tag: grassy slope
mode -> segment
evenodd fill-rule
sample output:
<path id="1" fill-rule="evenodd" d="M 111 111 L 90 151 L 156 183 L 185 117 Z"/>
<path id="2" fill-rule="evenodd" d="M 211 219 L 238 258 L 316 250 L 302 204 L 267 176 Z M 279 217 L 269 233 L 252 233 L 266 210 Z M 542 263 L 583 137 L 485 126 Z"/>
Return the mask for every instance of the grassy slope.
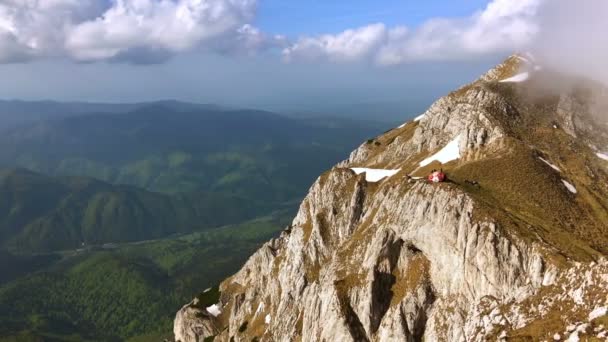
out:
<path id="1" fill-rule="evenodd" d="M 433 168 L 444 168 L 452 182 L 444 186 L 454 187 L 471 195 L 476 201 L 476 219 L 492 218 L 518 237 L 536 241 L 540 240 L 555 248 L 566 257 L 578 260 L 592 260 L 608 253 L 608 174 L 607 163 L 598 159 L 588 143 L 597 137 L 587 137 L 583 131 L 575 139 L 556 124 L 559 98 L 552 90 L 539 91 L 541 85 L 530 82 L 523 84 L 507 84 L 479 81 L 449 95 L 456 101 L 468 91 L 478 87 L 498 94 L 512 106 L 507 113 L 501 108 L 487 108 L 492 123 L 504 129 L 507 135 L 498 151 L 484 150 L 484 158 L 477 160 L 452 162 L 445 165 L 434 163 L 417 171 L 413 176 L 424 176 Z M 390 131 L 370 142 L 375 144 L 370 157 L 371 165 L 361 165 L 368 167 L 384 167 L 374 164 L 374 155 L 383 153 L 384 149 L 394 143 L 397 137 L 403 140 L 409 140 L 418 123 L 410 123 L 404 127 Z M 416 169 L 418 164 L 429 152 L 423 151 L 390 168 L 401 168 L 406 172 Z M 577 91 L 573 97 L 582 103 L 594 103 L 587 96 L 585 91 Z M 599 127 L 583 109 L 577 120 Z M 577 188 L 578 194 L 571 194 L 563 184 L 562 179 L 571 183 Z M 542 161 L 541 157 L 558 166 L 561 171 L 556 171 Z M 479 186 L 467 185 L 466 180 L 479 181 Z M 503 76 L 510 75 L 514 70 L 508 69 Z M 577 85 L 583 87 L 588 86 L 583 83 Z"/>
<path id="2" fill-rule="evenodd" d="M 16 279 L 0 287 L 0 335 L 14 340 L 21 332 L 25 341 L 35 341 L 35 336 L 61 336 L 60 340 L 79 339 L 109 340 L 131 338 L 146 340 L 170 334 L 174 313 L 202 289 L 211 286 L 237 270 L 251 253 L 264 241 L 274 235 L 285 225 L 293 210 L 278 213 L 242 224 L 170 239 L 122 245 L 114 250 L 66 253 L 61 261 L 37 273 Z"/>

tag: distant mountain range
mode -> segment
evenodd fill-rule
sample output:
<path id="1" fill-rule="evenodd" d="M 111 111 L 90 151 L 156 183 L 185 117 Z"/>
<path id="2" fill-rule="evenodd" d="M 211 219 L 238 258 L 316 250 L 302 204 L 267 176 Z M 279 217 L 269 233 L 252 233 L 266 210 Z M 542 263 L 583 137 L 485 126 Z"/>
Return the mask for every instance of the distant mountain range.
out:
<path id="1" fill-rule="evenodd" d="M 130 103 L 106 103 L 84 102 L 61 102 L 48 100 L 38 101 L 8 100 L 0 100 L 0 130 L 38 121 L 55 119 L 67 117 L 97 113 L 112 114 L 116 114 L 127 113 L 142 108 L 160 105 L 177 111 L 196 110 L 221 110 L 221 107 L 213 104 L 201 104 L 171 100 L 163 100 L 150 102 Z"/>
<path id="2" fill-rule="evenodd" d="M 134 185 L 153 191 L 176 193 L 199 191 L 227 192 L 244 196 L 261 197 L 266 200 L 287 200 L 301 195 L 317 173 L 339 160 L 363 138 L 371 137 L 382 131 L 386 124 L 339 119 L 294 119 L 268 112 L 249 110 L 226 110 L 203 108 L 180 110 L 165 104 L 154 104 L 123 114 L 93 114 L 74 116 L 25 124 L 5 131 L 0 137 L 0 165 L 7 167 L 21 167 L 52 175 L 75 175 L 92 177 L 112 183 Z"/>
<path id="3" fill-rule="evenodd" d="M 37 121 L 6 130 L 0 138 L 0 165 L 8 169 L 0 176 L 0 211 L 4 213 L 0 222 L 0 243 L 13 249 L 39 251 L 75 248 L 82 244 L 134 241 L 159 237 L 243 221 L 271 211 L 283 202 L 300 198 L 316 174 L 342 158 L 358 141 L 381 131 L 381 125 L 342 119 L 295 119 L 268 112 L 248 110 L 225 110 L 214 107 L 173 102 L 148 104 L 129 112 L 116 114 L 129 108 L 118 105 L 71 104 L 51 103 L 47 114 L 66 106 L 76 113 L 79 106 L 83 108 L 79 115 Z M 114 110 L 104 114 L 81 114 L 90 108 Z M 21 106 L 34 108 L 35 104 L 22 102 Z"/>

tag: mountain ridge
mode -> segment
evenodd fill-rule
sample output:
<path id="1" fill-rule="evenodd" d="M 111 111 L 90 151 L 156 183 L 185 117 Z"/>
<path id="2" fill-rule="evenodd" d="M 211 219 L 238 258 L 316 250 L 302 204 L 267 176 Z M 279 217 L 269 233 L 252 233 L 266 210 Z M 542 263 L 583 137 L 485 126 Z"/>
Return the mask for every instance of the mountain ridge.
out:
<path id="1" fill-rule="evenodd" d="M 237 274 L 220 283 L 218 297 L 200 296 L 177 312 L 174 327 L 175 341 L 187 342 L 210 338 L 220 341 L 270 340 L 275 341 L 421 341 L 462 341 L 589 338 L 605 335 L 606 296 L 608 241 L 608 164 L 597 154 L 608 147 L 605 113 L 593 100 L 607 91 L 594 83 L 575 81 L 558 90 L 548 80 L 568 79 L 535 63 L 532 56 L 514 55 L 475 81 L 438 100 L 422 116 L 361 145 L 346 160 L 321 175 L 312 186 L 291 226 L 255 253 Z M 442 167 L 451 181 L 433 185 L 415 179 Z M 367 173 L 356 174 L 352 168 L 398 171 L 377 182 L 367 180 Z M 435 160 L 439 151 L 455 140 L 459 150 L 442 163 Z"/>

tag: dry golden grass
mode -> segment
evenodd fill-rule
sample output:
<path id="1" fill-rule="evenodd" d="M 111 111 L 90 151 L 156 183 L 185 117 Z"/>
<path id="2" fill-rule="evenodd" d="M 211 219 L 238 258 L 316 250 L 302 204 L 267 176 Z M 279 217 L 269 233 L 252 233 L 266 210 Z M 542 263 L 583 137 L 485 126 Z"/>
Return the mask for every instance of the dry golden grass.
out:
<path id="1" fill-rule="evenodd" d="M 366 145 L 369 150 L 369 154 L 364 163 L 356 163 L 351 167 L 365 167 L 382 169 L 387 167 L 387 162 L 380 161 L 378 157 L 385 153 L 387 149 L 399 139 L 400 142 L 408 141 L 412 138 L 419 124 L 417 121 L 410 121 L 400 128 L 395 128 L 371 140 L 372 142 Z"/>

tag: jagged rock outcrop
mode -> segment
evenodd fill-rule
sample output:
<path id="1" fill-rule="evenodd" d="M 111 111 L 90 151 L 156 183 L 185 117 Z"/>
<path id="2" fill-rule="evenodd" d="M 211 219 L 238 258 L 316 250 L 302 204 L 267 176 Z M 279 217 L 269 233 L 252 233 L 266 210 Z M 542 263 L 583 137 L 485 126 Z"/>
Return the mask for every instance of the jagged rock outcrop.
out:
<path id="1" fill-rule="evenodd" d="M 219 332 L 219 325 L 214 316 L 202 308 L 196 307 L 199 303 L 199 299 L 195 299 L 176 314 L 175 323 L 174 325 L 177 329 L 174 334 L 178 340 L 187 341 L 197 341 L 200 337 L 209 336 L 216 336 Z"/>
<path id="2" fill-rule="evenodd" d="M 608 146 L 601 134 L 594 134 L 594 118 L 584 106 L 569 111 L 564 105 L 572 92 L 562 92 L 543 97 L 527 97 L 541 71 L 528 59 L 514 56 L 475 82 L 437 101 L 424 115 L 361 145 L 347 160 L 320 176 L 311 188 L 290 228 L 258 250 L 239 272 L 219 285 L 218 307 L 223 311 L 216 317 L 198 301 L 185 306 L 176 316 L 174 331 L 176 341 L 189 342 L 213 338 L 217 341 L 475 341 L 515 338 L 545 339 L 571 336 L 601 336 L 605 313 L 591 319 L 587 315 L 608 305 L 608 269 L 603 258 L 608 252 L 608 163 L 597 157 L 590 146 Z M 353 167 L 398 170 L 396 174 L 376 182 L 367 181 L 367 173 L 354 173 Z M 417 178 L 440 166 L 449 174 L 449 183 L 429 184 Z M 433 159 L 449 142 L 457 142 L 443 165 Z M 524 82 L 499 82 L 524 69 L 533 76 Z M 571 280 L 578 277 L 586 278 L 584 291 Z"/>

